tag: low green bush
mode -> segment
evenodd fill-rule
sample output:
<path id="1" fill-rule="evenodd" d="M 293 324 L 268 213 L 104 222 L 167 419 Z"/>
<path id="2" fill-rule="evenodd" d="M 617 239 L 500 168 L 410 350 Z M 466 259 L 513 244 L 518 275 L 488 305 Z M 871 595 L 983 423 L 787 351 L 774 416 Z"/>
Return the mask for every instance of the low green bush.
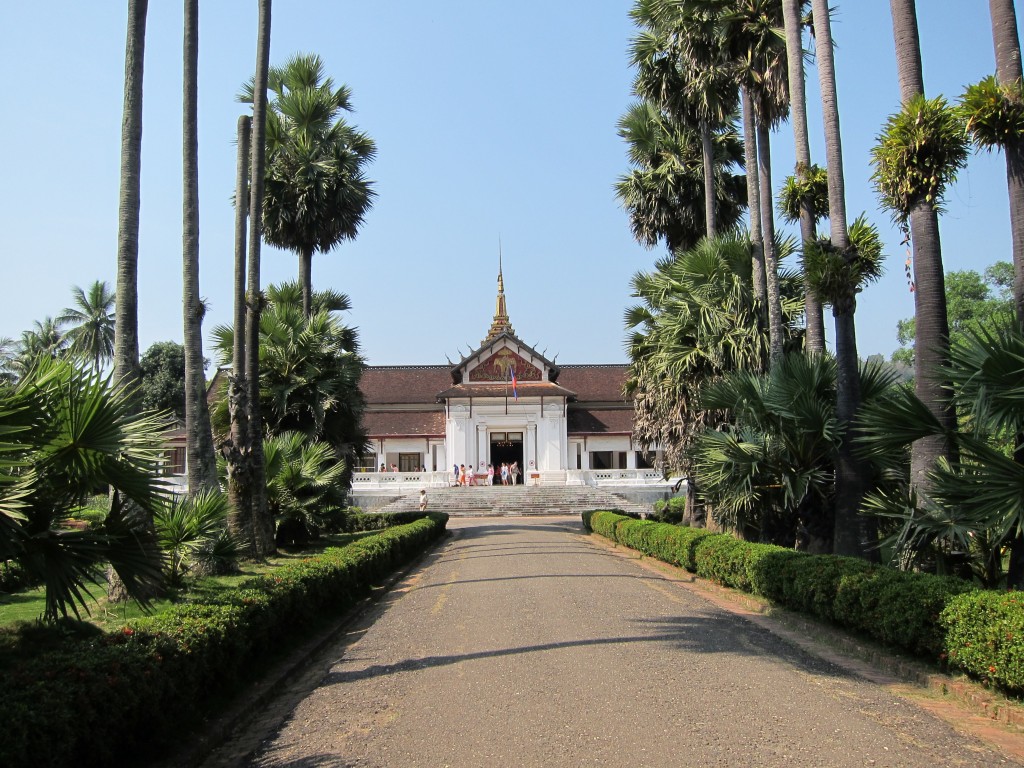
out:
<path id="1" fill-rule="evenodd" d="M 741 541 L 729 535 L 649 521 L 636 522 L 610 512 L 590 512 L 584 521 L 588 529 L 656 558 L 684 568 L 710 581 L 757 594 L 789 609 L 806 613 L 934 662 L 945 663 L 1014 694 L 1024 694 L 1024 593 L 1001 593 L 978 590 L 973 584 L 956 578 L 899 571 L 852 558 L 827 555 L 811 555 L 779 547 Z"/>
<path id="2" fill-rule="evenodd" d="M 944 652 L 950 665 L 962 669 L 979 678 L 1005 689 L 1020 691 L 1024 688 L 1024 592 L 1005 592 L 980 591 L 954 596 L 943 609 L 940 620 L 945 632 Z"/>
<path id="3" fill-rule="evenodd" d="M 231 685 L 260 669 L 269 652 L 279 650 L 321 618 L 342 613 L 396 567 L 420 551 L 444 532 L 448 515 L 430 514 L 415 521 L 278 568 L 271 574 L 254 578 L 208 602 L 179 604 L 162 615 L 131 621 L 116 631 L 96 637 L 70 640 L 58 648 L 0 670 L 0 711 L 3 715 L 3 736 L 0 740 L 0 765 L 10 768 L 22 766 L 76 766 L 141 764 L 161 746 L 180 738 L 186 726 L 197 721 L 214 697 L 224 695 Z"/>
<path id="4" fill-rule="evenodd" d="M 32 585 L 32 581 L 29 575 L 22 565 L 15 561 L 0 561 L 0 592 L 9 593 L 15 592 L 26 588 Z"/>
<path id="5" fill-rule="evenodd" d="M 682 522 L 685 516 L 686 502 L 685 496 L 675 496 L 665 500 L 659 500 L 654 503 L 653 508 L 654 512 L 653 516 L 656 521 L 671 524 L 678 524 Z"/>

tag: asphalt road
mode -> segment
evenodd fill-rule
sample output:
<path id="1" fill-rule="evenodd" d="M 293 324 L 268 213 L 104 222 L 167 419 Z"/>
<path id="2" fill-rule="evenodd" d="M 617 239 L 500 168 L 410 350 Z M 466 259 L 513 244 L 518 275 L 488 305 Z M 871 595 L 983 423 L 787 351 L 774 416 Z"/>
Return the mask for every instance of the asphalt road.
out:
<path id="1" fill-rule="evenodd" d="M 208 759 L 207 768 L 242 765 L 270 767 L 357 766 L 737 766 L 904 766 L 908 767 L 1018 765 L 887 690 L 790 645 L 767 630 L 703 600 L 669 574 L 652 571 L 588 538 L 576 518 L 452 519 L 452 535 L 334 647 L 323 665 L 313 667 L 229 745 Z"/>

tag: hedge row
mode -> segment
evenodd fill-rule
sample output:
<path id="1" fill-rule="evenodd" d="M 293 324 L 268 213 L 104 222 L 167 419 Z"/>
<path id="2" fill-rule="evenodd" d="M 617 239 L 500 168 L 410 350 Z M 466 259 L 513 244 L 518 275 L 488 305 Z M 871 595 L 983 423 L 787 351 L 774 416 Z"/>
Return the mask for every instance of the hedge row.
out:
<path id="1" fill-rule="evenodd" d="M 132 621 L 116 632 L 47 653 L 0 674 L 0 766 L 120 765 L 137 763 L 160 747 L 180 738 L 183 730 L 201 716 L 207 704 L 266 663 L 271 651 L 283 649 L 288 641 L 322 617 L 347 610 L 387 575 L 445 532 L 447 515 L 435 514 L 277 569 L 272 574 L 251 579 L 212 602 L 182 604 L 158 616 Z"/>
<path id="2" fill-rule="evenodd" d="M 779 547 L 740 541 L 731 535 L 649 521 L 632 520 L 612 512 L 599 511 L 583 515 L 586 528 L 650 556 L 685 569 L 711 581 L 768 598 L 789 609 L 806 613 L 934 662 L 945 663 L 1014 694 L 1024 693 L 1024 593 L 981 591 L 968 582 L 955 578 L 899 571 L 857 559 L 828 555 L 811 555 Z"/>

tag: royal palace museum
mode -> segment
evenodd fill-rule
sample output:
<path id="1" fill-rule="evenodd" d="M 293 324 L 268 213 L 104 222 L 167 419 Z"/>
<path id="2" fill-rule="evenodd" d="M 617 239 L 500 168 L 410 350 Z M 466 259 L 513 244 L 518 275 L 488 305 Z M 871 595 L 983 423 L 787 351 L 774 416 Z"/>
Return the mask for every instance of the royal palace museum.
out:
<path id="1" fill-rule="evenodd" d="M 657 491 L 660 496 L 669 485 L 660 472 L 661 455 L 657 447 L 640 446 L 632 440 L 634 405 L 621 394 L 629 366 L 622 364 L 557 364 L 517 337 L 507 312 L 502 272 L 499 265 L 495 315 L 481 345 L 458 362 L 442 365 L 368 366 L 360 384 L 367 403 L 362 423 L 370 440 L 353 476 L 353 496 L 366 502 L 373 495 L 452 485 L 458 465 L 472 466 L 478 480 L 486 483 L 487 467 L 516 463 L 522 469 L 517 482 L 529 485 L 587 485 L 636 490 L 641 497 Z"/>

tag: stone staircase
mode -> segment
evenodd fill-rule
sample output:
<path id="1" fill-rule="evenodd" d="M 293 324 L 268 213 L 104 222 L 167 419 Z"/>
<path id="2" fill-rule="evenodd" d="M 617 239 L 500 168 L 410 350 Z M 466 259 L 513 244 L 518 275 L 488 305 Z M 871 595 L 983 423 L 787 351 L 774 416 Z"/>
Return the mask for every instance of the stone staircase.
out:
<path id="1" fill-rule="evenodd" d="M 587 486 L 504 486 L 428 488 L 428 510 L 447 513 L 451 516 L 494 516 L 577 515 L 585 511 L 616 509 L 646 515 L 652 511 L 650 507 L 632 502 L 611 492 Z M 404 512 L 418 510 L 419 492 L 412 492 L 376 510 L 374 512 Z"/>

